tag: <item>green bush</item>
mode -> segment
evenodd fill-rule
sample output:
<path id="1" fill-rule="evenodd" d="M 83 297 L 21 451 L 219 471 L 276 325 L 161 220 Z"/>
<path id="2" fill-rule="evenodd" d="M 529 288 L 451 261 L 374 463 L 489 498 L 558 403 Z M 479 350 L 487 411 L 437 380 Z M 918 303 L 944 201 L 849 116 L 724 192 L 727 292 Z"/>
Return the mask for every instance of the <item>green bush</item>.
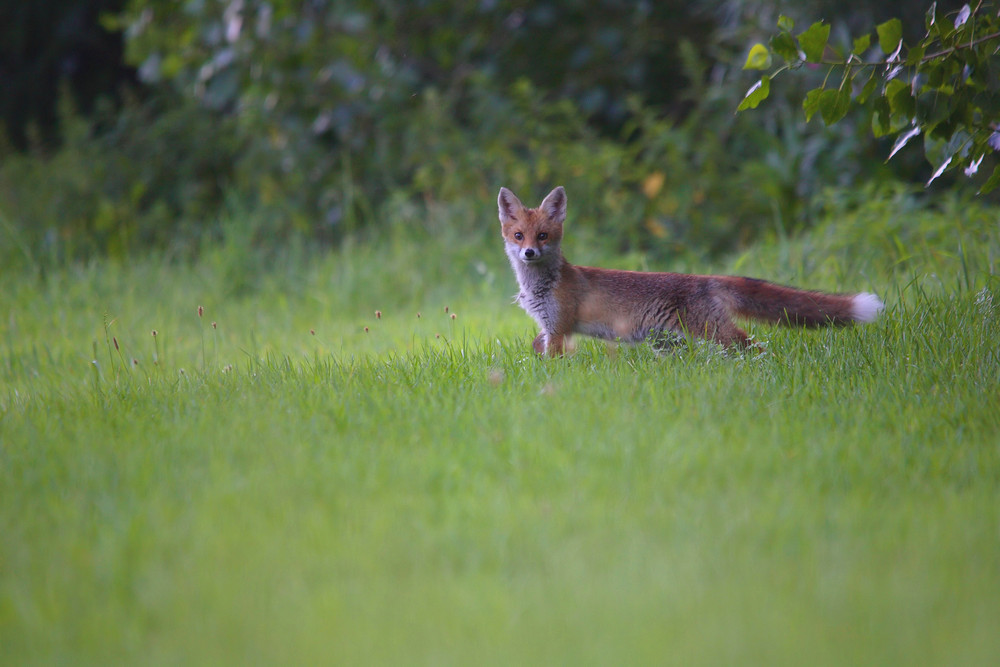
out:
<path id="1" fill-rule="evenodd" d="M 129 100 L 117 114 L 106 109 L 89 120 L 77 115 L 65 96 L 61 116 L 63 146 L 50 154 L 38 145 L 26 154 L 6 150 L 0 168 L 0 217 L 4 222 L 2 233 L 10 237 L 3 259 L 34 264 L 85 258 L 96 253 L 120 256 L 139 248 L 156 247 L 172 252 L 185 252 L 195 247 L 206 234 L 217 236 L 216 218 L 225 193 L 231 185 L 234 159 L 240 148 L 232 120 L 180 99 Z"/>
<path id="2" fill-rule="evenodd" d="M 699 3 L 540 2 L 527 9 L 511 3 L 302 3 L 290 1 L 192 5 L 183 13 L 141 0 L 133 0 L 120 25 L 127 27 L 129 56 L 147 81 L 166 83 L 181 95 L 235 116 L 248 145 L 238 164 L 238 181 L 257 181 L 253 190 L 288 230 L 331 241 L 365 226 L 390 222 L 379 210 L 382 201 L 401 193 L 423 203 L 473 196 L 485 207 L 501 182 L 520 189 L 565 183 L 616 245 L 633 248 L 695 245 L 714 252 L 747 241 L 763 227 L 800 225 L 807 216 L 809 197 L 825 185 L 864 179 L 871 174 L 836 166 L 833 161 L 857 160 L 865 145 L 856 132 L 808 129 L 787 107 L 764 123 L 732 117 L 746 78 L 739 67 L 748 33 L 757 23 L 756 8 L 739 2 L 733 15 Z"/>
<path id="3" fill-rule="evenodd" d="M 133 0 L 126 15 L 105 22 L 125 30 L 130 57 L 148 84 L 139 96 L 86 118 L 63 109 L 63 147 L 54 153 L 37 148 L 24 155 L 0 148 L 0 211 L 1 259 L 35 264 L 153 249 L 184 257 L 229 236 L 256 253 L 292 242 L 323 248 L 369 231 L 400 225 L 429 234 L 455 230 L 455 220 L 486 229 L 495 224 L 495 196 L 504 184 L 532 202 L 558 183 L 567 187 L 575 232 L 616 252 L 662 257 L 717 254 L 743 246 L 767 230 L 790 231 L 814 224 L 826 188 L 846 190 L 917 173 L 904 152 L 888 167 L 863 115 L 850 116 L 831 129 L 804 120 L 800 98 L 824 73 L 807 70 L 772 95 L 766 113 L 734 114 L 751 76 L 741 70 L 747 45 L 765 35 L 774 21 L 771 4 L 737 2 L 709 11 L 706 5 L 665 6 L 618 2 L 542 2 L 524 10 L 510 3 L 245 2 L 172 4 Z M 804 14 L 820 6 L 809 3 L 796 9 Z M 659 44 L 672 30 L 684 36 Z M 615 53 L 614 68 L 599 66 Z"/>

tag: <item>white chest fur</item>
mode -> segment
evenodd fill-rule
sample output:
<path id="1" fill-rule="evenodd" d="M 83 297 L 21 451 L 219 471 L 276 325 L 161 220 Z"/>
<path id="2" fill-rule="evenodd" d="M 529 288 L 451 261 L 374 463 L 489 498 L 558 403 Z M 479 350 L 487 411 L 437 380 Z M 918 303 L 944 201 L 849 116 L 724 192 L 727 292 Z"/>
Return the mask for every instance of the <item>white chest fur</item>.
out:
<path id="1" fill-rule="evenodd" d="M 559 315 L 558 303 L 555 296 L 555 288 L 558 283 L 560 273 L 558 263 L 549 261 L 525 262 L 520 259 L 516 247 L 508 246 L 508 255 L 517 278 L 520 289 L 517 299 L 518 304 L 536 321 L 544 333 L 554 332 Z"/>

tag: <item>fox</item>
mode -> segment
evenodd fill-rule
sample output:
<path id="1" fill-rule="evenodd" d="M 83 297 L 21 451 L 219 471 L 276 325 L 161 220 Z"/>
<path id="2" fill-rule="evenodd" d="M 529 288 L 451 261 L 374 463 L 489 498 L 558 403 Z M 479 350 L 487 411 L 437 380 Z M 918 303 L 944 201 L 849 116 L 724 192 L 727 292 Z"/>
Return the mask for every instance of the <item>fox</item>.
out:
<path id="1" fill-rule="evenodd" d="M 632 344 L 651 341 L 665 347 L 687 338 L 709 340 L 731 349 L 745 349 L 752 344 L 746 332 L 735 323 L 736 317 L 789 326 L 812 328 L 873 322 L 885 306 L 876 294 L 865 292 L 845 294 L 798 289 L 750 277 L 617 270 L 574 265 L 565 259 L 561 247 L 568 198 L 562 185 L 553 189 L 536 208 L 526 208 L 512 191 L 502 186 L 498 195 L 499 219 L 506 252 L 520 287 L 515 300 L 536 322 L 540 331 L 531 345 L 537 354 L 562 357 L 573 334 Z"/>

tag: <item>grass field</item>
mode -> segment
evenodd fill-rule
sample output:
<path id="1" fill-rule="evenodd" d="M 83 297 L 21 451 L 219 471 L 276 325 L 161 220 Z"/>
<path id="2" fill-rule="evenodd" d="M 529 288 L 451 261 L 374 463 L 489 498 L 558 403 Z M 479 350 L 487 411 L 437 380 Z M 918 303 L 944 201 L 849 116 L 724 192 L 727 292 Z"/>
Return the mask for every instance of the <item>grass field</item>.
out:
<path id="1" fill-rule="evenodd" d="M 764 349 L 738 355 L 694 343 L 667 354 L 582 341 L 569 359 L 543 360 L 530 355 L 531 321 L 508 300 L 515 288 L 495 228 L 440 244 L 411 231 L 306 260 L 291 249 L 265 261 L 249 248 L 223 247 L 183 266 L 152 257 L 127 265 L 105 262 L 0 275 L 0 658 L 3 664 L 313 664 L 991 664 L 1000 648 L 1000 308 L 998 211 L 973 207 L 893 216 L 888 208 L 833 221 L 800 238 L 771 241 L 718 265 L 655 266 L 590 251 L 584 230 L 564 243 L 570 259 L 633 268 L 727 271 L 826 289 L 876 290 L 889 307 L 873 326 L 811 332 L 753 327 Z"/>

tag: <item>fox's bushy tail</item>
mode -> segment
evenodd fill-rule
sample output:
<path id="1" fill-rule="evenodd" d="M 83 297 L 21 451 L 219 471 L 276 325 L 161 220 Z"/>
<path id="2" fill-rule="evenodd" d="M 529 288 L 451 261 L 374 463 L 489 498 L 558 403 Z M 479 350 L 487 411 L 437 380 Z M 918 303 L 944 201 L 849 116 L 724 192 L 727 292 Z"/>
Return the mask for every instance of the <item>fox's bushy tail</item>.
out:
<path id="1" fill-rule="evenodd" d="M 730 299 L 730 308 L 735 315 L 780 324 L 808 327 L 845 325 L 855 322 L 865 323 L 874 321 L 885 305 L 874 293 L 836 294 L 792 288 L 757 279 L 742 277 L 725 277 L 722 282 Z"/>

